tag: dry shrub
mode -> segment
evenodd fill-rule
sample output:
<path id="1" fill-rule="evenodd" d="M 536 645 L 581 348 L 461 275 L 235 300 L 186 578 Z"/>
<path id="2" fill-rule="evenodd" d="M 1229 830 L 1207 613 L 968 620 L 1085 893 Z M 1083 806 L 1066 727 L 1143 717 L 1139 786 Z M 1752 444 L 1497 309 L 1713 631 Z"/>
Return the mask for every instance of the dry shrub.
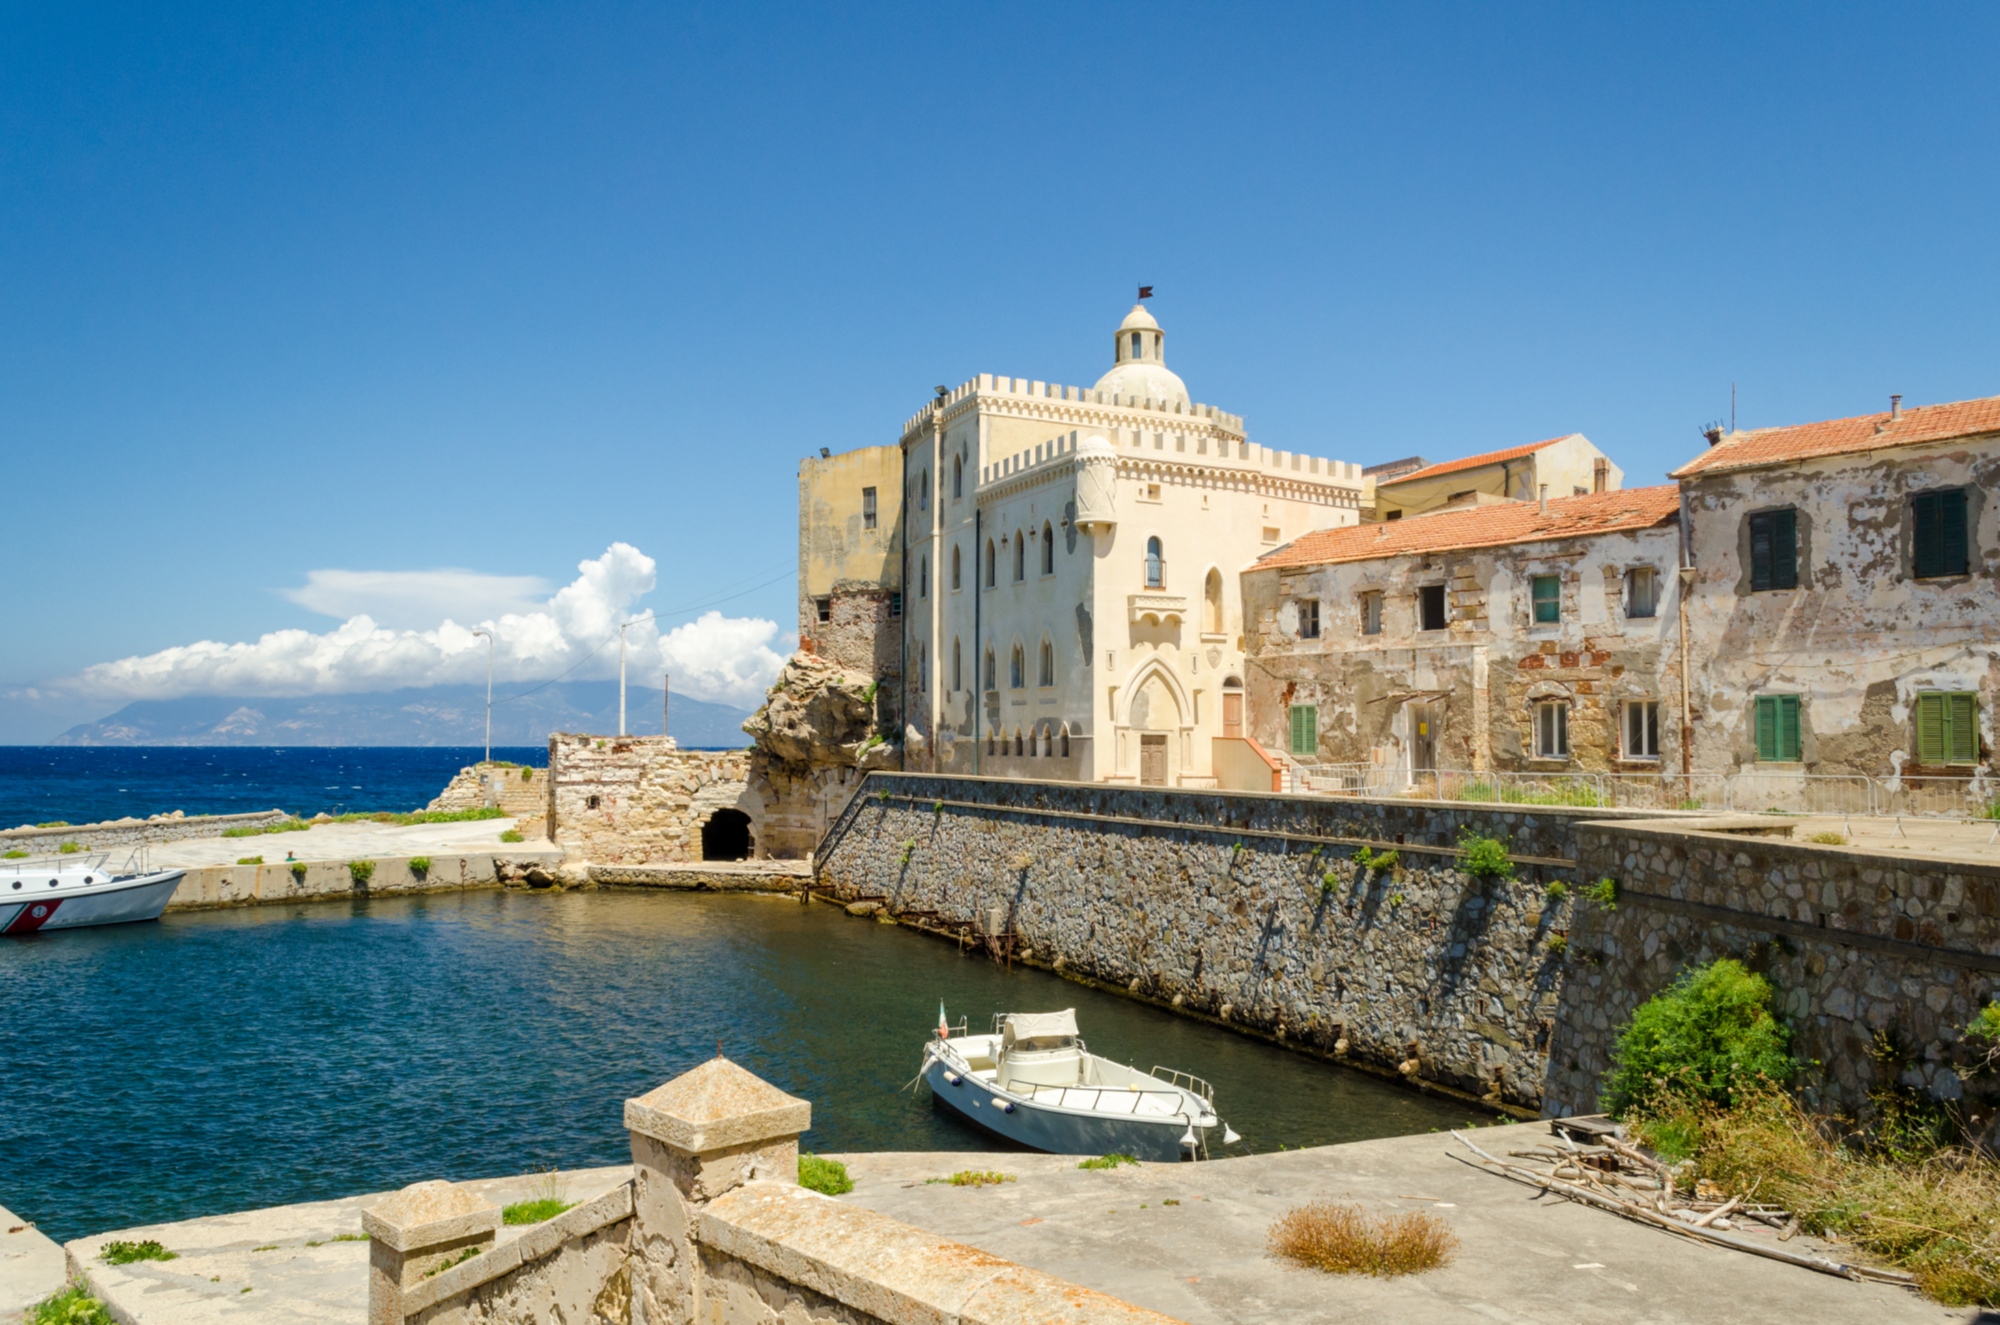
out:
<path id="1" fill-rule="evenodd" d="M 1458 1240 L 1441 1217 L 1426 1211 L 1370 1213 L 1358 1206 L 1321 1200 L 1290 1210 L 1273 1223 L 1267 1236 L 1272 1256 L 1303 1267 L 1334 1273 L 1364 1273 L 1386 1277 L 1431 1270 L 1448 1262 L 1459 1247 Z"/>
<path id="2" fill-rule="evenodd" d="M 1748 1095 L 1733 1110 L 1686 1104 L 1641 1121 L 1642 1136 L 1668 1150 L 1692 1153 L 1694 1173 L 1733 1193 L 1749 1193 L 1794 1212 L 1807 1231 L 1836 1237 L 1914 1275 L 1924 1293 L 1947 1305 L 2000 1305 L 2000 1166 L 1988 1155 L 1950 1148 L 1882 1153 L 1843 1145 L 1784 1092 L 1772 1090 Z"/>

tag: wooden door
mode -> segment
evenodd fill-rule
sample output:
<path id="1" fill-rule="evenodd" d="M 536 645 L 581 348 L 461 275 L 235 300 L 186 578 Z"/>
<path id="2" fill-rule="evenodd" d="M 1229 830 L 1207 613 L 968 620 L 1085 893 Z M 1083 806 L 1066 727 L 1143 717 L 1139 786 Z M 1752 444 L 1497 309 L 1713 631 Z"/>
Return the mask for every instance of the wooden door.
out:
<path id="1" fill-rule="evenodd" d="M 1163 786 L 1167 784 L 1167 739 L 1165 735 L 1143 734 L 1141 738 L 1140 779 L 1142 785 Z"/>
<path id="2" fill-rule="evenodd" d="M 1229 738 L 1240 738 L 1242 734 L 1242 717 L 1243 695 L 1240 691 L 1225 690 L 1222 695 L 1223 709 L 1222 714 L 1223 736 Z"/>
<path id="3" fill-rule="evenodd" d="M 1416 773 L 1434 773 L 1437 768 L 1437 724 L 1436 705 L 1428 702 L 1411 703 L 1410 717 L 1413 746 L 1412 770 Z"/>

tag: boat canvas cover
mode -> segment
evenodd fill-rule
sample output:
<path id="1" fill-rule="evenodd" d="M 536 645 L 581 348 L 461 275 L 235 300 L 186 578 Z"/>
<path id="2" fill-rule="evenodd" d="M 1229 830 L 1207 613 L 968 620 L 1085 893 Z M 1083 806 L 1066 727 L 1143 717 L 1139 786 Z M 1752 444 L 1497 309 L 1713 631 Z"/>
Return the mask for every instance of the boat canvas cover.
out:
<path id="1" fill-rule="evenodd" d="M 1073 1008 L 1055 1012 L 1031 1014 L 1015 1013 L 1007 1015 L 1004 1022 L 1004 1038 L 1007 1043 L 1029 1049 L 1061 1047 L 1076 1038 L 1079 1032 Z"/>

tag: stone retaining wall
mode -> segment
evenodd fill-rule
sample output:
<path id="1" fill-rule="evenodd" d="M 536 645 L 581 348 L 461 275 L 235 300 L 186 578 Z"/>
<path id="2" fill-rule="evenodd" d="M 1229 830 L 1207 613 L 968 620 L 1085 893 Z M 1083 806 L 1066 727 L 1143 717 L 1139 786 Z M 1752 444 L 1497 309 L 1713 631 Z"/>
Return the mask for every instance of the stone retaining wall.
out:
<path id="1" fill-rule="evenodd" d="M 348 862 L 321 861 L 189 868 L 166 910 L 172 911 L 305 901 L 337 900 L 376 895 L 444 891 L 497 886 L 507 883 L 550 884 L 556 882 L 562 859 L 561 851 L 528 849 L 497 853 L 432 854 L 430 868 L 420 874 L 410 868 L 410 858 L 370 858 L 374 868 L 366 884 L 356 882 Z"/>
<path id="2" fill-rule="evenodd" d="M 546 779 L 537 771 L 536 785 L 546 784 L 548 835 L 575 859 L 596 864 L 647 865 L 703 860 L 703 828 L 718 811 L 734 811 L 747 817 L 753 845 L 761 835 L 762 802 L 749 785 L 750 751 L 680 751 L 672 738 L 559 734 L 549 738 L 550 761 Z"/>
<path id="3" fill-rule="evenodd" d="M 1894 1048 L 1887 1069 L 1897 1083 L 1944 1100 L 1959 1100 L 1973 1089 L 1992 1095 L 1992 1077 L 1962 1080 L 1966 1052 L 1959 1034 L 1983 1005 L 2000 997 L 2000 866 L 1927 860 L 1762 837 L 1751 839 L 1648 822 L 1578 823 L 1576 833 L 1584 878 L 1617 880 L 1615 909 L 1582 903 L 1571 938 L 1573 963 L 1558 1016 L 1545 1109 L 1593 1112 L 1616 1032 L 1638 1003 L 1665 988 L 1682 969 L 1726 955 L 1741 958 L 1772 981 L 1798 1057 L 1809 1063 L 1804 1094 L 1817 1107 L 1859 1117 L 1870 1113 L 1870 1093 L 1890 1084 L 1873 1049 L 1880 1035 Z M 1993 1121 L 1993 1100 L 1986 1098 L 1969 1109 Z M 1988 1132 L 2000 1144 L 2000 1120 Z"/>
<path id="4" fill-rule="evenodd" d="M 199 816 L 164 815 L 145 819 L 129 818 L 56 828 L 24 827 L 0 831 L 0 851 L 25 851 L 32 855 L 54 854 L 66 843 L 76 842 L 89 850 L 101 851 L 190 838 L 220 837 L 229 828 L 262 827 L 292 819 L 289 813 L 276 809 L 262 812 Z"/>
<path id="5" fill-rule="evenodd" d="M 940 923 L 984 926 L 993 908 L 1034 958 L 1161 1002 L 1484 1097 L 1537 1108 L 1566 967 L 1554 939 L 1568 928 L 1573 898 L 1549 903 L 1544 888 L 1554 878 L 1571 883 L 1572 825 L 1613 812 L 1424 802 L 1309 799 L 1266 795 L 874 773 L 815 859 L 819 885 L 846 899 L 881 898 L 892 912 L 932 912 Z M 1464 830 L 1497 837 L 1517 859 L 1514 880 L 1482 880 L 1463 870 L 1457 845 Z M 1389 868 L 1363 868 L 1355 857 L 1362 848 L 1398 856 Z"/>

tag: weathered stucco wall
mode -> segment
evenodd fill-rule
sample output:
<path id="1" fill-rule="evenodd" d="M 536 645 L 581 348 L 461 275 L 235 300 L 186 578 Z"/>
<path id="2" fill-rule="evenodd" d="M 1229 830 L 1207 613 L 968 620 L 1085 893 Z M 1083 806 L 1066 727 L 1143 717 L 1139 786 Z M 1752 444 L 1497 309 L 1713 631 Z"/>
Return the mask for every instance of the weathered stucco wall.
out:
<path id="1" fill-rule="evenodd" d="M 720 813 L 742 814 L 748 820 L 752 854 L 759 838 L 764 806 L 749 784 L 750 751 L 680 751 L 670 737 L 552 735 L 547 785 L 549 835 L 575 859 L 602 864 L 670 863 L 703 860 L 703 828 Z"/>
<path id="2" fill-rule="evenodd" d="M 1723 772 L 1757 764 L 1753 717 L 1757 695 L 1799 695 L 1802 766 L 1807 771 L 1885 776 L 1915 766 L 1915 695 L 1928 690 L 1979 693 L 1981 762 L 1989 762 L 1995 739 L 1993 711 L 2000 698 L 2000 528 L 2000 441 L 1984 438 L 1801 461 L 1781 467 L 1692 476 L 1684 484 L 1692 520 L 1696 583 L 1689 600 L 1690 634 L 1695 646 L 1695 764 L 1698 771 Z M 1952 486 L 1968 489 L 1969 575 L 1923 580 L 1913 578 L 1911 497 Z M 1749 517 L 1788 506 L 1796 510 L 1798 588 L 1756 591 L 1750 586 Z"/>
<path id="3" fill-rule="evenodd" d="M 1678 771 L 1679 651 L 1676 614 L 1678 531 L 1671 525 L 1647 530 L 1247 573 L 1242 577 L 1248 649 L 1249 732 L 1272 750 L 1290 750 L 1289 707 L 1307 703 L 1318 707 L 1318 761 L 1412 768 L 1421 720 L 1431 722 L 1435 769 L 1474 771 Z M 1621 705 L 1634 699 L 1658 702 L 1659 758 L 1627 758 L 1620 731 Z M 1569 759 L 1536 758 L 1534 707 L 1551 699 L 1568 705 Z M 1634 569 L 1651 569 L 1660 594 L 1652 617 L 1629 616 L 1625 577 Z M 1537 625 L 1532 618 L 1532 582 L 1540 574 L 1561 578 L 1561 621 Z M 1446 585 L 1448 624 L 1443 631 L 1419 630 L 1419 589 Z M 1362 633 L 1366 594 L 1381 594 L 1381 633 Z M 1301 603 L 1318 603 L 1319 635 L 1301 638 Z"/>
<path id="4" fill-rule="evenodd" d="M 1560 1003 L 1545 1109 L 1567 1112 L 1593 1112 L 1617 1030 L 1640 1002 L 1664 989 L 1682 969 L 1724 956 L 1741 958 L 1772 981 L 1798 1057 L 1807 1062 L 1806 1097 L 1820 1107 L 1852 1116 L 1870 1113 L 1870 1093 L 1894 1082 L 1946 1101 L 1983 1091 L 1970 1110 L 1993 1124 L 1994 1082 L 1962 1079 L 1962 1030 L 1985 1004 L 2000 997 L 2000 866 L 1929 862 L 1762 837 L 1746 838 L 1645 823 L 1580 822 L 1575 827 L 1583 876 L 1618 880 L 1616 908 L 1580 904 L 1570 939 L 1572 966 Z M 1887 1061 L 1875 1055 L 1877 1036 L 1893 1049 Z"/>
<path id="5" fill-rule="evenodd" d="M 900 775 L 872 776 L 815 861 L 820 884 L 842 898 L 885 898 L 890 910 L 933 911 L 942 922 L 985 925 L 988 908 L 1001 907 L 1020 944 L 1057 968 L 1315 1048 L 1391 1069 L 1416 1058 L 1416 1075 L 1461 1091 L 1536 1106 L 1565 966 L 1550 941 L 1567 928 L 1570 901 L 1547 902 L 1545 879 L 1572 876 L 1566 868 L 1523 863 L 1514 881 L 1480 881 L 1460 869 L 1456 846 L 1463 828 L 1498 836 L 1518 855 L 1553 861 L 1569 855 L 1570 823 L 1596 812 L 1393 801 L 1310 800 L 1264 795 Z M 1400 854 L 1393 869 L 1362 870 L 1353 859 L 1358 839 Z"/>

